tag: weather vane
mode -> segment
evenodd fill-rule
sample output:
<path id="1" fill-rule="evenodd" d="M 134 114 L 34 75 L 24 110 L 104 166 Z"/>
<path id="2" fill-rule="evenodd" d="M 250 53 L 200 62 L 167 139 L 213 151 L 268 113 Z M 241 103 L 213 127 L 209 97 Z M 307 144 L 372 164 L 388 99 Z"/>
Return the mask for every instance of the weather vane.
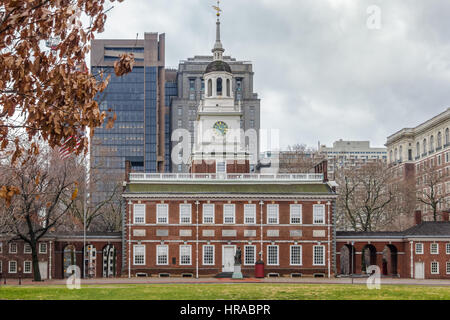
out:
<path id="1" fill-rule="evenodd" d="M 217 17 L 220 17 L 220 13 L 222 10 L 220 8 L 220 0 L 217 1 L 217 6 L 212 6 L 217 12 Z"/>

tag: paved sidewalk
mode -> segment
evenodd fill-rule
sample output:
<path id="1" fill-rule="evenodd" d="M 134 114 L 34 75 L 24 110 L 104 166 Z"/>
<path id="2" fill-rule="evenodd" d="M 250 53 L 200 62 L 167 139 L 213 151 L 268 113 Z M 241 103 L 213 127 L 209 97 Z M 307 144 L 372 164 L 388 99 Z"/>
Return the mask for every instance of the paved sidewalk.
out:
<path id="1" fill-rule="evenodd" d="M 201 278 L 197 279 L 193 278 L 182 278 L 178 277 L 164 278 L 151 277 L 147 278 L 106 278 L 84 279 L 80 280 L 82 285 L 99 285 L 114 284 L 118 285 L 125 284 L 228 284 L 251 283 L 275 283 L 298 284 L 352 284 L 351 278 L 290 278 L 286 277 L 257 279 L 255 278 L 247 278 L 239 280 L 231 279 Z M 381 285 L 415 285 L 438 286 L 450 286 L 450 280 L 426 280 L 387 278 L 381 278 Z M 67 281 L 62 279 L 52 280 L 47 280 L 40 282 L 35 282 L 30 279 L 21 279 L 22 285 L 34 285 L 38 286 L 59 285 L 65 285 Z M 353 284 L 366 284 L 367 278 L 353 278 Z M 7 279 L 7 286 L 17 286 L 19 283 L 19 279 Z M 0 286 L 4 286 L 4 280 L 2 279 Z"/>

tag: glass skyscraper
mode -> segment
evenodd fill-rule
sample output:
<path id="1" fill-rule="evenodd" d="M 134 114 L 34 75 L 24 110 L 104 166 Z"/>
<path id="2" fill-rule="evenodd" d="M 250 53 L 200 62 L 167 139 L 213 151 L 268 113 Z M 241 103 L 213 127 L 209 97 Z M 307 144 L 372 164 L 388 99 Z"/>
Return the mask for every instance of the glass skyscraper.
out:
<path id="1" fill-rule="evenodd" d="M 104 198 L 116 185 L 124 180 L 125 164 L 127 160 L 134 171 L 161 172 L 170 170 L 170 113 L 168 109 L 170 102 L 170 96 L 177 92 L 176 81 L 169 81 L 166 86 L 165 73 L 165 34 L 145 33 L 144 40 L 92 40 L 91 63 L 91 72 L 98 77 L 101 71 L 104 77 L 111 76 L 108 86 L 97 98 L 101 109 L 109 114 L 115 113 L 117 118 L 112 129 L 106 129 L 106 123 L 101 127 L 96 129 L 91 145 L 91 179 L 95 178 L 96 187 L 93 196 L 98 200 Z M 135 54 L 135 64 L 132 72 L 120 77 L 114 75 L 114 62 L 125 52 Z"/>

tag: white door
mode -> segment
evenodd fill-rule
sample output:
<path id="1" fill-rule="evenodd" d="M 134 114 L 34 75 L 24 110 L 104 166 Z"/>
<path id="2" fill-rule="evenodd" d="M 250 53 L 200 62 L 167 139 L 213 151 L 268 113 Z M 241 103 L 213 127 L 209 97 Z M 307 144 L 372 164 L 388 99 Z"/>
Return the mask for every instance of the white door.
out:
<path id="1" fill-rule="evenodd" d="M 234 272 L 234 260 L 235 250 L 235 246 L 223 246 L 223 251 L 222 255 L 223 259 L 222 258 L 223 264 L 223 272 Z"/>
<path id="2" fill-rule="evenodd" d="M 424 263 L 422 262 L 416 262 L 415 265 L 415 279 L 424 279 Z"/>
<path id="3" fill-rule="evenodd" d="M 41 280 L 44 280 L 48 278 L 48 262 L 46 261 L 42 261 L 40 262 L 39 263 L 39 269 L 41 277 Z"/>

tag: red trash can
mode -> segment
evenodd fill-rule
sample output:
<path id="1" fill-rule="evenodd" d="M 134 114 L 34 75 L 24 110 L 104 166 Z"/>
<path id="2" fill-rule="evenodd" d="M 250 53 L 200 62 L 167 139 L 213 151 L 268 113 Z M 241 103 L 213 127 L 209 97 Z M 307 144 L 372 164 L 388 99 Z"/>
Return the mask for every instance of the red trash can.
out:
<path id="1" fill-rule="evenodd" d="M 258 278 L 263 278 L 265 277 L 264 266 L 264 262 L 262 260 L 258 260 L 255 264 L 255 277 Z"/>

